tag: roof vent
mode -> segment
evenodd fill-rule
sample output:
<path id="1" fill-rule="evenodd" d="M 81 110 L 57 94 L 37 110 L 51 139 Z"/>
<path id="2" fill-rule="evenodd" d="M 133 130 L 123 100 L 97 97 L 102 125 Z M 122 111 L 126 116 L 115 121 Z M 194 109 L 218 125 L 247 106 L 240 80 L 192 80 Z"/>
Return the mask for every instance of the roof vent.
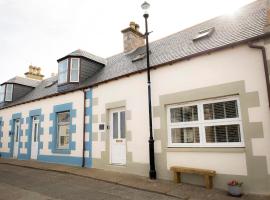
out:
<path id="1" fill-rule="evenodd" d="M 58 81 L 49 81 L 45 86 L 45 88 L 48 88 L 56 84 Z"/>
<path id="2" fill-rule="evenodd" d="M 211 36 L 215 30 L 215 28 L 213 27 L 209 28 L 198 32 L 197 36 L 196 34 L 196 37 L 193 38 L 193 42 L 194 41 L 207 37 Z"/>
<path id="3" fill-rule="evenodd" d="M 136 57 L 132 59 L 132 62 L 134 62 L 144 59 L 146 57 L 146 53 L 143 53 L 136 56 Z"/>
<path id="4" fill-rule="evenodd" d="M 132 59 L 132 62 L 138 62 L 136 61 L 143 60 L 146 56 L 146 52 L 139 54 Z M 149 54 L 151 54 L 151 50 L 149 50 Z"/>

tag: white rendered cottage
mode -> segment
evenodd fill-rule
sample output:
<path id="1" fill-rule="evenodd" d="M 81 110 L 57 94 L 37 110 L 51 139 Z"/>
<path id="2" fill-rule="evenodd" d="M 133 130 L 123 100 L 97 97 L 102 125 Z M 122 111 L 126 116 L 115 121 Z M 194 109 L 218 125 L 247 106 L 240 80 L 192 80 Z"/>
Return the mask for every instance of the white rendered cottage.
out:
<path id="1" fill-rule="evenodd" d="M 259 0 L 242 8 L 233 16 L 223 16 L 212 19 L 161 39 L 150 43 L 150 56 L 152 84 L 153 122 L 155 145 L 155 157 L 157 178 L 172 179 L 170 167 L 176 165 L 216 170 L 217 174 L 213 181 L 216 188 L 225 188 L 228 180 L 237 179 L 244 181 L 244 190 L 249 193 L 270 194 L 270 96 L 268 67 L 270 62 L 269 5 L 268 0 Z M 149 166 L 148 137 L 149 139 L 146 63 L 146 58 L 143 34 L 139 32 L 138 25 L 132 22 L 129 27 L 123 30 L 124 52 L 105 59 L 81 50 L 77 50 L 59 60 L 58 76 L 43 80 L 37 67 L 31 67 L 25 78 L 16 77 L 2 84 L 0 92 L 1 109 L 0 114 L 0 156 L 18 159 L 35 159 L 39 161 L 99 168 L 148 176 Z M 192 175 L 183 175 L 183 181 L 198 184 L 202 183 L 201 179 Z"/>

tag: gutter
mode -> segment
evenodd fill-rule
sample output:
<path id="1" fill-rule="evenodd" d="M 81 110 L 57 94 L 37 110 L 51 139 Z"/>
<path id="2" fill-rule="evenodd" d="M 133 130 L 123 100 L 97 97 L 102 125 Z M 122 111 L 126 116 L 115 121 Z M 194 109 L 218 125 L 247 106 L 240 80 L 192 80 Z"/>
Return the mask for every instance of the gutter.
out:
<path id="1" fill-rule="evenodd" d="M 262 54 L 262 56 L 264 68 L 265 79 L 267 88 L 267 92 L 269 107 L 270 109 L 270 88 L 269 73 L 267 59 L 266 54 L 266 50 L 264 46 L 255 45 L 255 44 L 250 43 L 247 45 L 251 48 L 252 48 L 256 49 L 261 50 Z"/>
<path id="2" fill-rule="evenodd" d="M 80 90 L 82 91 L 84 95 L 82 96 L 84 96 L 83 111 L 83 144 L 82 159 L 82 163 L 81 167 L 85 167 L 85 121 L 86 107 L 85 109 L 86 105 L 86 94 L 85 90 Z"/>

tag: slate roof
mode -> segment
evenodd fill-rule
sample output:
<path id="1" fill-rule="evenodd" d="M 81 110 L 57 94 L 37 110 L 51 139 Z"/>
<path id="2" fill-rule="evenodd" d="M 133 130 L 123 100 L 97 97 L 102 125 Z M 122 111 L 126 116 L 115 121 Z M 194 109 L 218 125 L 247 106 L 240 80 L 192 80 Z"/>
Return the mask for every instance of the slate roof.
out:
<path id="1" fill-rule="evenodd" d="M 159 40 L 150 43 L 150 60 L 151 66 L 156 66 L 173 61 L 182 59 L 202 53 L 242 42 L 265 35 L 264 28 L 266 26 L 267 12 L 267 0 L 258 0 L 242 8 L 234 15 L 225 15 L 214 18 L 173 34 Z M 88 79 L 76 88 L 78 89 L 90 86 L 122 76 L 146 69 L 146 59 L 144 58 L 133 63 L 132 60 L 145 52 L 145 47 L 142 47 L 130 53 L 121 53 L 113 56 L 106 59 L 95 56 L 83 50 L 77 50 L 68 55 L 86 57 L 97 62 L 103 63 L 105 66 L 94 76 Z M 48 81 L 57 81 L 57 76 L 43 81 L 34 89 L 34 90 L 24 97 L 7 105 L 10 106 L 30 101 L 52 95 L 57 93 L 57 84 L 55 84 L 50 87 L 45 87 L 48 85 Z M 193 40 L 200 31 L 211 28 L 212 27 L 216 28 L 215 29 L 211 36 L 194 41 Z"/>
<path id="2" fill-rule="evenodd" d="M 79 56 L 84 57 L 97 62 L 102 64 L 106 65 L 106 63 L 107 63 L 105 58 L 102 58 L 98 56 L 92 54 L 86 51 L 79 49 L 77 50 L 72 52 L 66 56 L 62 58 L 61 58 L 57 60 L 62 60 L 62 59 L 67 57 L 70 56 Z"/>
<path id="3" fill-rule="evenodd" d="M 176 33 L 156 41 L 150 43 L 150 62 L 151 66 L 155 66 L 179 59 L 187 57 L 213 49 L 236 43 L 260 36 L 265 35 L 264 28 L 266 24 L 267 12 L 266 10 L 267 6 L 267 1 L 259 0 L 242 8 L 234 15 L 225 15 L 214 18 Z M 89 79 L 85 83 L 85 85 L 91 85 L 131 73 L 142 70 L 146 68 L 146 59 L 135 62 L 131 61 L 138 55 L 146 51 L 144 46 L 129 54 L 121 53 L 117 55 L 107 58 L 107 65 L 95 76 Z M 208 37 L 196 41 L 192 41 L 197 35 L 199 31 L 211 28 L 212 26 L 216 30 Z"/>
<path id="4" fill-rule="evenodd" d="M 26 102 L 31 101 L 37 99 L 44 98 L 42 97 L 53 95 L 58 93 L 57 90 L 57 84 L 53 84 L 52 86 L 48 87 L 47 86 L 47 85 L 52 83 L 56 81 L 57 81 L 57 76 L 53 76 L 55 77 L 48 78 L 42 81 L 38 84 L 38 86 L 29 93 L 23 97 L 17 100 L 4 105 L 4 107 L 12 106 L 15 105 Z"/>
<path id="5" fill-rule="evenodd" d="M 35 87 L 39 85 L 40 83 L 40 81 L 32 79 L 20 77 L 18 76 L 15 77 L 5 82 L 6 83 L 14 83 L 23 85 L 31 87 Z"/>

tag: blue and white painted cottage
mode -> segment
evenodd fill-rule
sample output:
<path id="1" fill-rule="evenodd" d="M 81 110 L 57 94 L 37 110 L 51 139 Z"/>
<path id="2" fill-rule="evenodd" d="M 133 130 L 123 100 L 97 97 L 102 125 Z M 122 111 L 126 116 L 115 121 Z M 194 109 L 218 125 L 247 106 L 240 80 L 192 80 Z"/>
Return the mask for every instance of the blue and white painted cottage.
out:
<path id="1" fill-rule="evenodd" d="M 211 169 L 217 172 L 214 182 L 215 187 L 222 188 L 226 187 L 226 182 L 234 178 L 244 182 L 246 192 L 264 194 L 269 194 L 270 188 L 270 90 L 268 69 L 270 61 L 270 14 L 269 0 L 259 0 L 242 8 L 233 16 L 223 16 L 212 19 L 151 43 L 150 48 L 150 57 L 152 82 L 153 124 L 157 178 L 171 179 L 170 167 L 174 165 Z M 148 176 L 149 167 L 148 142 L 149 131 L 147 91 L 146 60 L 143 34 L 139 32 L 137 24 L 131 23 L 129 28 L 123 30 L 124 48 L 123 52 L 108 58 L 101 58 L 82 50 L 77 50 L 58 60 L 58 76 L 42 80 L 39 68 L 31 66 L 26 74 L 26 78 L 16 77 L 1 84 L 0 95 L 0 157 L 26 160 L 33 159 L 39 161 L 105 169 Z M 183 175 L 183 182 L 201 183 L 197 177 Z"/>

